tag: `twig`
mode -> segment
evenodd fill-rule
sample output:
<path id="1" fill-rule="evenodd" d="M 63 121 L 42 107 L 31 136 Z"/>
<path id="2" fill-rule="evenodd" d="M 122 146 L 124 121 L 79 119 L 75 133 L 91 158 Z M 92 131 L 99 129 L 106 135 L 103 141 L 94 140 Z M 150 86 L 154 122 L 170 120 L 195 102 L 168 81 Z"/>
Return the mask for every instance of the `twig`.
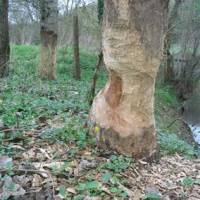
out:
<path id="1" fill-rule="evenodd" d="M 18 172 L 33 173 L 40 174 L 44 173 L 48 175 L 49 175 L 49 172 L 41 170 L 36 170 L 22 169 L 15 169 L 11 170 L 14 172 Z M 3 173 L 9 171 L 6 169 L 1 169 L 0 172 Z"/>
<path id="2" fill-rule="evenodd" d="M 182 118 L 178 118 L 176 119 L 169 124 L 166 128 L 167 129 L 171 127 L 175 122 L 181 120 L 179 121 L 183 121 L 183 119 Z"/>

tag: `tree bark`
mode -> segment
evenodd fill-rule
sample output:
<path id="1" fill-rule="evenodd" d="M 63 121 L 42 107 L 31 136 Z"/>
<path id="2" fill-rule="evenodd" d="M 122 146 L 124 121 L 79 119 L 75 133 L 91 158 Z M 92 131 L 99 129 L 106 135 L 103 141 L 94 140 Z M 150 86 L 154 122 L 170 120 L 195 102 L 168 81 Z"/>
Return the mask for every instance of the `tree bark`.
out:
<path id="1" fill-rule="evenodd" d="M 100 41 L 100 49 L 99 51 L 97 64 L 95 68 L 94 74 L 93 75 L 91 88 L 88 94 L 88 99 L 90 107 L 91 106 L 93 102 L 95 95 L 97 79 L 98 79 L 98 73 L 100 69 L 100 67 L 103 63 L 103 59 L 102 44 L 102 39 Z M 98 0 L 98 18 L 100 26 L 102 27 L 103 16 L 104 0 Z M 102 34 L 101 33 L 101 38 L 102 38 Z"/>
<path id="2" fill-rule="evenodd" d="M 39 73 L 41 78 L 44 79 L 54 80 L 56 77 L 56 58 L 57 38 L 57 29 L 58 9 L 58 0 L 42 0 L 44 1 L 40 1 L 41 11 L 41 33 L 40 31 L 41 37 L 41 56 L 39 68 Z"/>
<path id="3" fill-rule="evenodd" d="M 4 77 L 8 75 L 9 62 L 10 56 L 9 36 L 9 31 L 8 14 L 8 0 L 0 0 L 0 78 Z"/>
<path id="4" fill-rule="evenodd" d="M 74 79 L 79 80 L 81 80 L 81 76 L 80 63 L 79 46 L 79 24 L 78 11 L 78 7 L 76 4 L 76 7 L 74 11 L 73 22 L 73 31 L 74 47 L 74 69 L 73 73 Z"/>
<path id="5" fill-rule="evenodd" d="M 156 76 L 162 55 L 162 51 L 164 40 L 164 32 L 167 15 L 168 1 L 166 0 L 114 0 L 104 1 L 103 43 L 104 60 L 109 74 L 109 79 L 104 89 L 96 97 L 93 104 L 90 115 L 91 122 L 94 126 L 93 131 L 96 135 L 99 147 L 115 150 L 122 154 L 131 155 L 137 158 L 153 156 L 156 150 L 156 139 L 154 113 L 154 98 L 155 82 Z"/>
<path id="6" fill-rule="evenodd" d="M 169 82 L 174 78 L 173 71 L 173 57 L 170 52 L 170 49 L 172 44 L 174 31 L 175 25 L 176 20 L 178 15 L 178 11 L 180 6 L 183 1 L 184 0 L 175 0 L 175 5 L 174 5 L 172 10 L 170 13 L 167 26 L 167 30 L 164 43 L 164 82 Z"/>

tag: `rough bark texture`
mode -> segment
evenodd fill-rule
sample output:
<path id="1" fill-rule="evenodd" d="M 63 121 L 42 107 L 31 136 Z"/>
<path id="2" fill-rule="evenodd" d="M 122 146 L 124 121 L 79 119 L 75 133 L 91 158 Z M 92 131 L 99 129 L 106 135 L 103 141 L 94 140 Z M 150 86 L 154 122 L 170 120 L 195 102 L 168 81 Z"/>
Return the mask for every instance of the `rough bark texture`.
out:
<path id="1" fill-rule="evenodd" d="M 90 117 L 93 125 L 99 128 L 94 128 L 94 131 L 97 135 L 98 143 L 100 147 L 113 149 L 123 154 L 133 155 L 138 158 L 143 157 L 151 157 L 154 153 L 156 149 L 156 139 L 154 113 L 154 92 L 156 75 L 160 63 L 162 52 L 164 37 L 165 22 L 167 13 L 168 1 L 164 0 L 105 0 L 103 30 L 103 46 L 104 60 L 109 73 L 109 80 L 105 87 L 97 96 L 93 103 Z"/>
<path id="2" fill-rule="evenodd" d="M 73 22 L 73 30 L 74 46 L 74 70 L 73 75 L 76 80 L 80 80 L 81 78 L 80 62 L 79 47 L 79 23 L 78 12 L 78 8 L 76 7 L 74 11 Z"/>
<path id="3" fill-rule="evenodd" d="M 8 0 L 0 0 L 0 76 L 1 78 L 6 76 L 7 74 L 8 76 L 8 70 L 10 54 L 9 37 L 9 32 L 8 15 Z"/>
<path id="4" fill-rule="evenodd" d="M 56 57 L 57 37 L 57 28 L 58 8 L 58 0 L 42 0 L 44 1 L 40 1 L 41 11 L 41 59 L 39 69 L 39 73 L 41 78 L 43 79 L 47 79 L 52 80 L 56 78 L 55 71 L 56 61 Z"/>

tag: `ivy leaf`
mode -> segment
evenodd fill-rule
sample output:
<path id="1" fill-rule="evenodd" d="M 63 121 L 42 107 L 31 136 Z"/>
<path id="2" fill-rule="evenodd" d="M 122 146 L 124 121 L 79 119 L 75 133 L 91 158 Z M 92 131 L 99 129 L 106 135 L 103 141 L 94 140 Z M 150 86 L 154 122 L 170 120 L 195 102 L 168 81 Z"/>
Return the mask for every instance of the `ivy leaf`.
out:
<path id="1" fill-rule="evenodd" d="M 193 178 L 189 177 L 187 177 L 182 180 L 182 185 L 187 186 L 193 186 L 195 182 Z"/>
<path id="2" fill-rule="evenodd" d="M 59 196 L 63 198 L 64 198 L 66 194 L 66 190 L 65 186 L 60 186 L 59 189 Z"/>
<path id="3" fill-rule="evenodd" d="M 102 179 L 103 183 L 108 183 L 110 179 L 112 176 L 113 175 L 109 172 L 107 172 L 102 175 Z"/>
<path id="4" fill-rule="evenodd" d="M 82 191 L 87 190 L 93 190 L 99 188 L 99 184 L 100 186 L 99 182 L 95 181 L 92 181 L 88 182 L 79 184 L 78 189 L 78 190 Z"/>

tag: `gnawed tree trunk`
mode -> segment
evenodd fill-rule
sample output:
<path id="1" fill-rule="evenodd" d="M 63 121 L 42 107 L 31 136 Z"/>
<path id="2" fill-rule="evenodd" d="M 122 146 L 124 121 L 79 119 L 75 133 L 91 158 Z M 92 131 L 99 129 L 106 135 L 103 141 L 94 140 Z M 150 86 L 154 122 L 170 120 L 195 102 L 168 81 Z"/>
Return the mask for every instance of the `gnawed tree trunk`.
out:
<path id="1" fill-rule="evenodd" d="M 40 0 L 41 12 L 41 58 L 39 68 L 39 73 L 41 78 L 43 79 L 47 79 L 52 80 L 56 78 L 55 72 L 56 70 L 56 57 L 57 37 L 57 29 L 58 9 L 58 0 L 42 0 L 41 2 Z"/>
<path id="2" fill-rule="evenodd" d="M 8 76 L 8 71 L 10 54 L 9 37 L 9 31 L 8 14 L 8 0 L 0 0 L 0 78 L 5 77 L 7 74 Z"/>
<path id="3" fill-rule="evenodd" d="M 109 80 L 105 87 L 97 96 L 93 103 L 90 116 L 91 121 L 94 126 L 94 132 L 97 136 L 98 143 L 100 147 L 116 150 L 120 153 L 125 154 L 132 155 L 138 158 L 143 157 L 151 157 L 154 153 L 156 149 L 156 139 L 154 113 L 154 92 L 156 75 L 161 59 L 164 36 L 164 30 L 168 4 L 167 0 L 115 0 L 104 1 L 105 6 L 104 8 L 103 37 L 103 46 L 104 60 L 109 73 Z"/>
<path id="4" fill-rule="evenodd" d="M 74 8 L 73 24 L 73 32 L 74 48 L 74 68 L 73 75 L 74 79 L 79 80 L 81 79 L 80 61 L 79 48 L 79 25 L 78 10 L 78 6 L 77 4 L 75 10 Z"/>

